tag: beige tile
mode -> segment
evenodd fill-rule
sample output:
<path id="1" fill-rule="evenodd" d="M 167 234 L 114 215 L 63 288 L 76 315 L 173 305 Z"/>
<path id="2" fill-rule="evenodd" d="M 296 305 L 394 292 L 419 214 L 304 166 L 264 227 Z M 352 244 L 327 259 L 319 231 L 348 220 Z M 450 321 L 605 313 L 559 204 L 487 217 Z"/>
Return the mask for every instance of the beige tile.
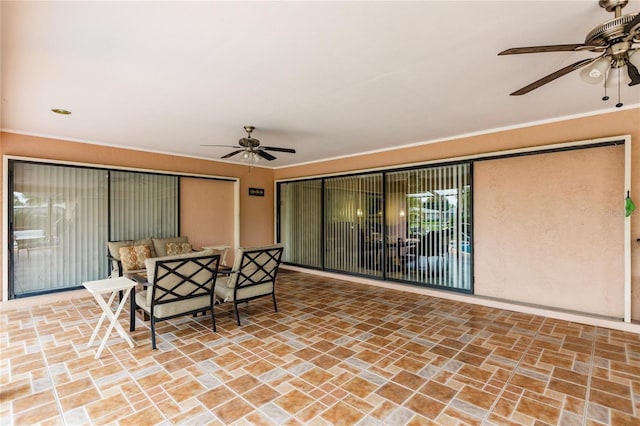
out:
<path id="1" fill-rule="evenodd" d="M 357 424 L 364 416 L 362 412 L 358 411 L 357 409 L 346 403 L 339 402 L 329 408 L 321 414 L 321 417 L 332 425 L 348 426 Z"/>
<path id="2" fill-rule="evenodd" d="M 253 411 L 253 408 L 247 403 L 243 400 L 239 398 L 235 398 L 214 409 L 213 412 L 224 424 L 229 424 L 236 421 L 241 418 Z"/>
<path id="3" fill-rule="evenodd" d="M 280 312 L 274 313 L 270 304 L 252 303 L 242 327 L 237 327 L 229 305 L 216 307 L 219 330 L 213 334 L 209 316 L 188 317 L 159 322 L 158 337 L 163 343 L 163 333 L 173 333 L 172 350 L 151 350 L 149 323 L 140 321 L 133 337 L 138 344 L 132 350 L 125 342 L 111 342 L 98 361 L 94 357 L 97 347 L 85 348 L 100 310 L 91 297 L 0 313 L 0 415 L 11 424 L 63 424 L 59 407 L 67 411 L 83 409 L 93 424 L 188 424 L 202 421 L 207 424 L 275 424 L 266 412 L 268 403 L 276 405 L 289 415 L 286 425 L 358 424 L 368 417 L 384 424 L 398 408 L 412 415 L 404 420 L 409 424 L 480 424 L 482 419 L 461 409 L 462 403 L 475 406 L 488 423 L 500 425 L 599 424 L 640 424 L 637 396 L 640 392 L 640 339 L 638 335 L 506 311 L 406 293 L 284 270 L 278 283 Z M 53 340 L 37 342 L 39 335 L 53 336 Z M 121 324 L 127 329 L 126 311 Z M 43 321 L 31 322 L 35 315 Z"/>
<path id="4" fill-rule="evenodd" d="M 304 408 L 309 405 L 313 402 L 313 398 L 312 398 L 297 390 L 294 390 L 276 399 L 274 402 L 279 406 L 286 412 L 293 415 Z"/>

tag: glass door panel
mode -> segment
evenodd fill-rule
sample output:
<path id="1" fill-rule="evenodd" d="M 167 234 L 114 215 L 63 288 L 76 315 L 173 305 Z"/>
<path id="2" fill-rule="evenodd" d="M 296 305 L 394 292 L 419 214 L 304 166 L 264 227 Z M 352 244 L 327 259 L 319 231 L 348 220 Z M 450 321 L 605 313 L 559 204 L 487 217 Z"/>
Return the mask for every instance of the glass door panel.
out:
<path id="1" fill-rule="evenodd" d="M 388 243 L 387 276 L 391 278 L 426 284 L 431 286 L 450 287 L 465 290 L 471 290 L 471 237 L 470 232 L 471 200 L 470 164 L 451 165 L 387 173 L 386 179 L 386 214 L 388 234 Z"/>
<path id="2" fill-rule="evenodd" d="M 107 171 L 101 170 L 20 162 L 11 162 L 13 196 L 10 222 L 11 234 L 10 267 L 11 298 L 78 287 L 85 281 L 104 278 L 108 273 L 105 258 L 105 243 L 107 239 Z"/>
<path id="3" fill-rule="evenodd" d="M 373 276 L 383 276 L 383 233 L 382 224 L 383 220 L 382 203 L 382 173 L 364 175 L 330 178 L 325 179 L 325 203 L 324 207 L 325 217 L 325 268 L 333 270 Z"/>

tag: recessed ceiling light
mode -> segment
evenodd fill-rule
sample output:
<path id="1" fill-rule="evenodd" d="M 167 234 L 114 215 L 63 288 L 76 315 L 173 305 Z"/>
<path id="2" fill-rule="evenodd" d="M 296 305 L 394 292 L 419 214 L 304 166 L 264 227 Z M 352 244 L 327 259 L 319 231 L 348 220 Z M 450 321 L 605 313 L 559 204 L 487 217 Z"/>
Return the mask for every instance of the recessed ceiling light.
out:
<path id="1" fill-rule="evenodd" d="M 55 108 L 50 110 L 53 111 L 55 113 L 63 115 L 70 115 L 71 113 L 70 111 L 63 109 Z"/>

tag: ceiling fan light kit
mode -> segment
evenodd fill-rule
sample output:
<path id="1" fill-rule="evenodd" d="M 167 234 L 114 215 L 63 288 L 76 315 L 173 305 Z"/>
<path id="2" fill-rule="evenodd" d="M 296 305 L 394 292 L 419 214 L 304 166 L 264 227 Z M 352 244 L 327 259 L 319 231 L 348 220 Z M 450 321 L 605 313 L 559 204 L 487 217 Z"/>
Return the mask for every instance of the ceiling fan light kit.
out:
<path id="1" fill-rule="evenodd" d="M 582 68 L 580 76 L 583 81 L 590 84 L 603 84 L 605 92 L 603 100 L 609 99 L 606 93 L 607 88 L 617 88 L 618 94 L 617 108 L 623 105 L 620 100 L 621 86 L 626 85 L 630 87 L 640 84 L 640 48 L 633 46 L 640 42 L 640 12 L 623 15 L 621 11 L 627 4 L 629 0 L 599 0 L 599 6 L 603 8 L 608 12 L 613 12 L 615 17 L 598 26 L 588 33 L 583 44 L 571 44 L 523 47 L 512 48 L 502 51 L 498 55 L 569 51 L 588 51 L 602 54 L 594 58 L 581 60 L 552 73 L 512 93 L 512 96 L 523 95 L 573 71 Z"/>

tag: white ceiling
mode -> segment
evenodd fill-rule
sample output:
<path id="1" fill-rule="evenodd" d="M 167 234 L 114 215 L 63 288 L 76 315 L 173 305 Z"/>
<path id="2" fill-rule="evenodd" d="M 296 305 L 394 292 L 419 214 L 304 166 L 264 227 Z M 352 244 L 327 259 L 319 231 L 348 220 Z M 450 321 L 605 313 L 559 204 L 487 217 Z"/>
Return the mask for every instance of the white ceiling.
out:
<path id="1" fill-rule="evenodd" d="M 615 110 L 615 99 L 602 103 L 602 87 L 584 84 L 576 71 L 524 96 L 512 97 L 509 93 L 592 53 L 543 53 L 497 57 L 498 52 L 509 47 L 583 42 L 588 31 L 614 16 L 598 6 L 598 0 L 547 1 L 310 2 L 14 2 L 2 0 L 2 128 L 6 131 L 215 159 L 234 149 L 199 146 L 203 144 L 235 145 L 244 134 L 243 125 L 256 125 L 254 135 L 263 145 L 295 148 L 298 154 L 279 153 L 267 166 L 278 167 L 412 144 L 560 117 Z M 621 88 L 624 107 L 640 105 L 640 85 Z M 632 0 L 622 13 L 636 13 L 640 8 L 640 0 Z M 63 108 L 74 112 L 70 116 L 55 115 L 50 108 Z"/>

